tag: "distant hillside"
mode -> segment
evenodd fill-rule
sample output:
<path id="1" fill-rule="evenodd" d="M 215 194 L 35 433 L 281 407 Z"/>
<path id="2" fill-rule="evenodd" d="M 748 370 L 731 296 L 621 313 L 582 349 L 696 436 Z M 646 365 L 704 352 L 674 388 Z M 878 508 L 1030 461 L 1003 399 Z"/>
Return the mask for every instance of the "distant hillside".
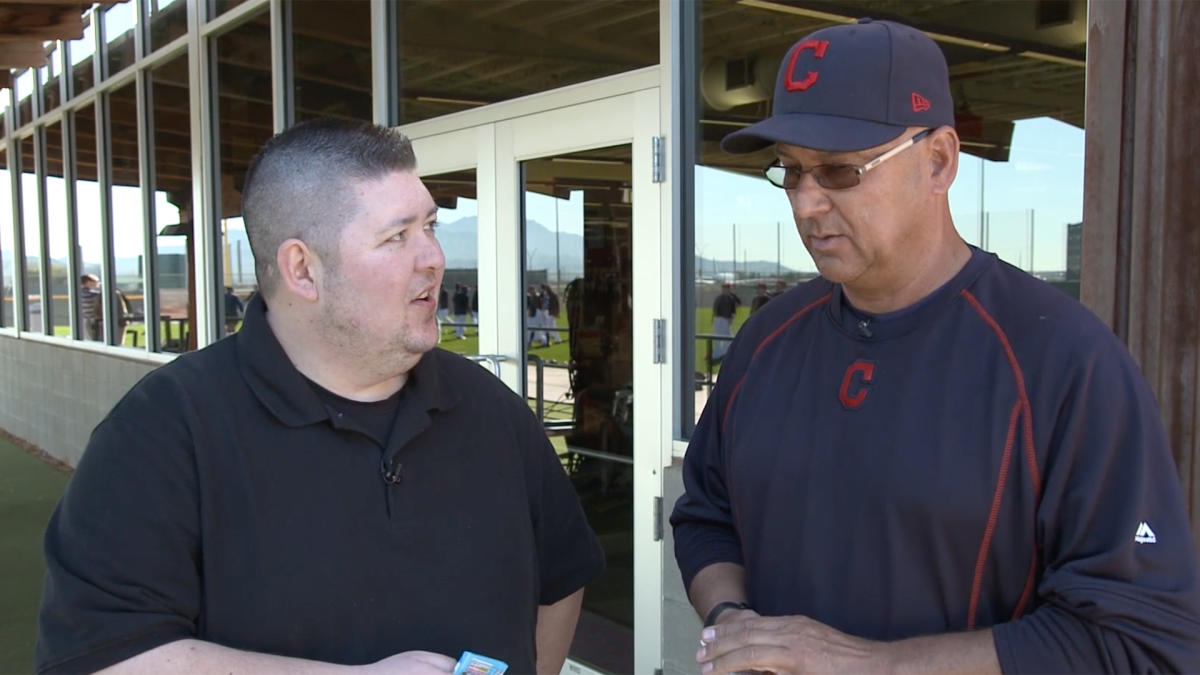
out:
<path id="1" fill-rule="evenodd" d="M 478 266 L 477 235 L 478 223 L 476 217 L 470 217 L 439 225 L 438 238 L 446 258 L 446 267 L 454 269 L 474 269 Z M 526 268 L 554 270 L 556 266 L 555 232 L 532 220 L 526 226 Z M 583 238 L 576 234 L 560 232 L 558 236 L 558 266 L 564 279 L 582 274 L 583 266 Z"/>

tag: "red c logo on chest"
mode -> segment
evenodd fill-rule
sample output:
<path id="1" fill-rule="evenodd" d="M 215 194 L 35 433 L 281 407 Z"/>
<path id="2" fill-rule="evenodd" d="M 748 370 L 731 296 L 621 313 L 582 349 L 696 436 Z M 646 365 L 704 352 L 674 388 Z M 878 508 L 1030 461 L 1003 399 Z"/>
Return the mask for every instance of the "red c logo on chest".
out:
<path id="1" fill-rule="evenodd" d="M 839 391 L 839 400 L 845 409 L 852 410 L 858 408 L 865 400 L 868 394 L 867 386 L 872 382 L 875 365 L 872 361 L 858 360 L 850 365 L 845 372 Z M 853 388 L 854 394 L 850 395 Z"/>

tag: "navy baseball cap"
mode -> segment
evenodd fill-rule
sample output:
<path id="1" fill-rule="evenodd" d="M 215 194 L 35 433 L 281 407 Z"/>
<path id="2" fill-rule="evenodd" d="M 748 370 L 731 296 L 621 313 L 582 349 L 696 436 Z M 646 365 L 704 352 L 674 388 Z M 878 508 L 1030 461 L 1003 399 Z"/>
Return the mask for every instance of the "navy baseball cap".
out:
<path id="1" fill-rule="evenodd" d="M 720 146 L 727 152 L 736 154 L 752 152 L 777 143 L 833 152 L 854 151 L 877 146 L 895 138 L 911 126 L 931 127 L 954 126 L 954 108 L 949 86 L 948 68 L 942 50 L 925 34 L 901 23 L 863 19 L 854 24 L 838 25 L 815 31 L 792 46 L 780 66 L 771 117 L 726 136 Z"/>

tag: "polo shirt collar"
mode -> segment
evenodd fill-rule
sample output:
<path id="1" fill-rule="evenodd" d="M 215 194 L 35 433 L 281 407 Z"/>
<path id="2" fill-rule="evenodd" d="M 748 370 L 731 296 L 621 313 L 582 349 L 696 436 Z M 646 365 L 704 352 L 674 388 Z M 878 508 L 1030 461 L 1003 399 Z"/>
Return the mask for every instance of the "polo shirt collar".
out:
<path id="1" fill-rule="evenodd" d="M 235 337 L 238 362 L 243 378 L 260 402 L 278 419 L 287 426 L 300 427 L 328 420 L 330 416 L 325 404 L 290 360 L 275 336 L 266 318 L 267 308 L 261 294 L 256 293 L 247 304 L 242 326 Z M 439 356 L 446 357 L 436 349 L 424 354 L 410 373 L 404 387 L 407 399 L 417 402 L 417 410 L 449 410 L 457 404 L 459 398 L 445 383 L 445 374 Z"/>

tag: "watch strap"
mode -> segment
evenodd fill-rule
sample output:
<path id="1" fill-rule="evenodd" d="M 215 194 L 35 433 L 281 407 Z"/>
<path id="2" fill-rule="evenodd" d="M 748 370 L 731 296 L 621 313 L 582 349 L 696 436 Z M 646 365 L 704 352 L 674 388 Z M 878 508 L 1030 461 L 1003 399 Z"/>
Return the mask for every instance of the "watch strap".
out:
<path id="1" fill-rule="evenodd" d="M 751 609 L 750 605 L 744 602 L 730 601 L 723 601 L 713 606 L 709 612 L 704 622 L 704 627 L 709 627 L 714 625 L 720 614 L 729 609 L 736 609 L 740 610 Z"/>

